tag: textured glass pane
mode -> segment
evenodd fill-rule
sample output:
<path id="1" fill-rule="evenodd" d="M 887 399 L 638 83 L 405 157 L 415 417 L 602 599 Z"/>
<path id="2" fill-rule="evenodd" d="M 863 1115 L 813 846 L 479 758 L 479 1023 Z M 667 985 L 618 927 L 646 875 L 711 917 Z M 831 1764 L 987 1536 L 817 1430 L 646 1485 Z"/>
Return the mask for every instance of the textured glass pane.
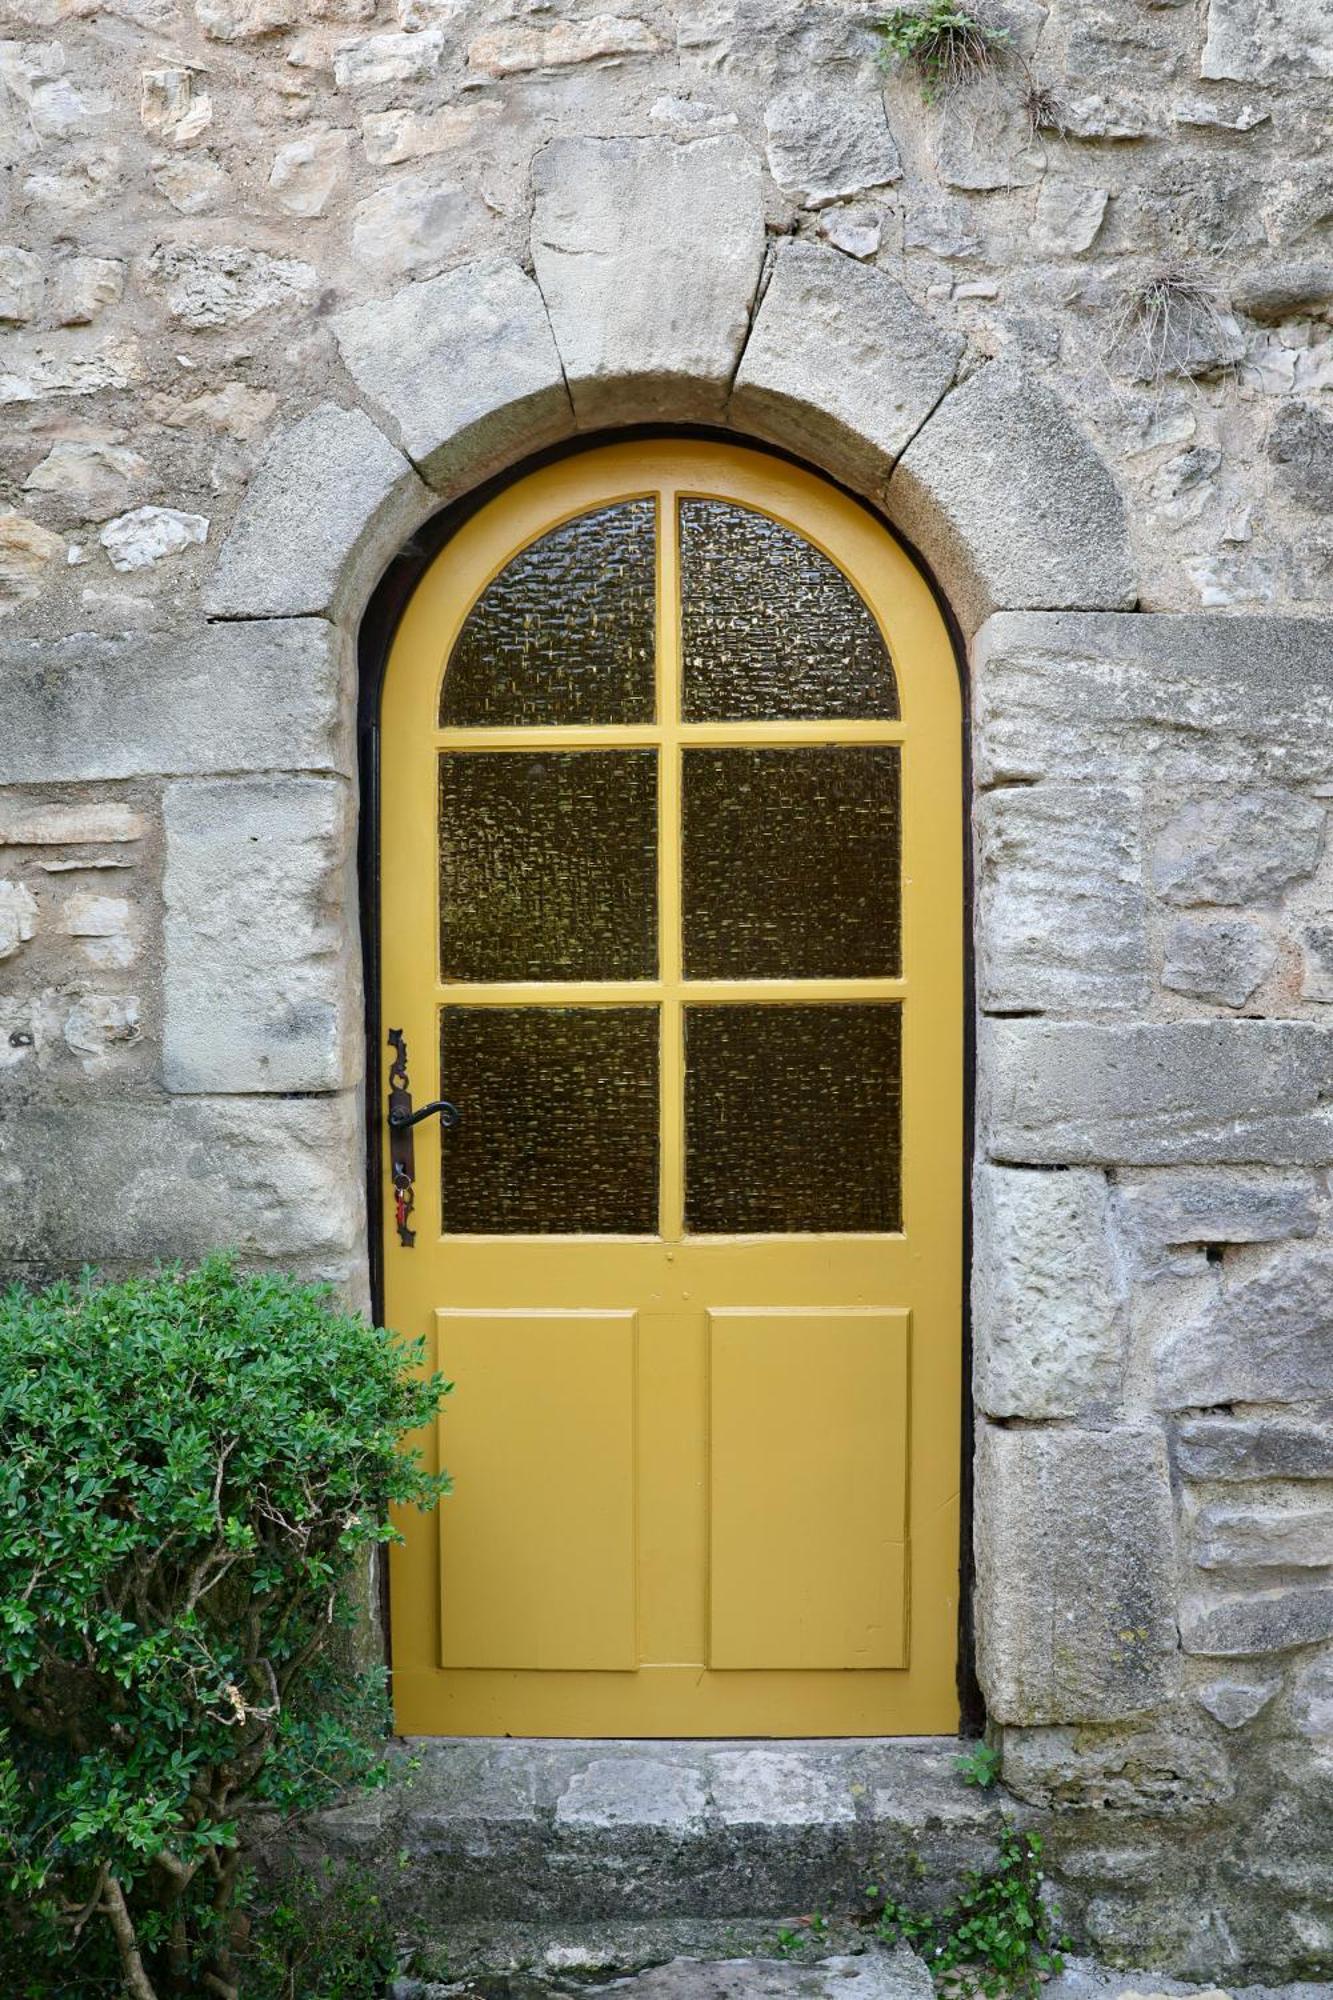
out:
<path id="1" fill-rule="evenodd" d="M 656 1008 L 445 1007 L 441 1014 L 441 1086 L 462 1112 L 460 1123 L 442 1133 L 442 1226 L 446 1233 L 556 1234 L 582 1232 L 652 1234 L 657 1226 L 658 1158 L 658 1020 Z"/>
<path id="2" fill-rule="evenodd" d="M 688 1006 L 686 1012 L 686 1227 L 696 1233 L 895 1231 L 901 1227 L 900 1122 L 900 1015 L 897 1005 Z"/>
<path id="3" fill-rule="evenodd" d="M 691 749 L 684 751 L 684 953 L 687 976 L 728 978 L 896 976 L 899 970 L 899 751 L 893 746 L 832 746 L 773 749 Z"/>
<path id="4" fill-rule="evenodd" d="M 882 635 L 856 589 L 829 558 L 791 530 L 750 509 L 715 499 L 686 499 L 680 503 L 683 712 L 686 720 L 817 718 L 894 719 L 899 711 L 895 676 Z"/>
<path id="5" fill-rule="evenodd" d="M 654 712 L 655 607 L 655 502 L 645 498 L 585 514 L 547 533 L 515 557 L 487 587 L 467 617 L 450 659 L 442 688 L 440 718 L 442 726 L 608 724 L 651 720 Z"/>
<path id="6" fill-rule="evenodd" d="M 653 976 L 657 959 L 656 752 L 632 751 L 452 752 L 440 757 L 439 808 L 441 976 L 445 979 L 613 979 Z"/>

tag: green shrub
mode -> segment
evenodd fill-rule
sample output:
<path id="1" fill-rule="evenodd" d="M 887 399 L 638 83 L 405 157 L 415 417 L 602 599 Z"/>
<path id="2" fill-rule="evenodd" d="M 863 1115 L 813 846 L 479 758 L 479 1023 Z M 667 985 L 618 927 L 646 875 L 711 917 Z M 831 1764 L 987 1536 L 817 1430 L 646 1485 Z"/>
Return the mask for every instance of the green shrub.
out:
<path id="1" fill-rule="evenodd" d="M 317 1873 L 286 1878 L 269 1893 L 255 1897 L 251 1935 L 237 1952 L 241 1988 L 246 2000 L 380 2000 L 399 1965 L 394 1934 L 374 1888 L 347 1868 L 336 1868 L 327 1863 Z"/>
<path id="2" fill-rule="evenodd" d="M 421 1353 L 338 1308 L 328 1288 L 243 1273 L 218 1256 L 194 1271 L 169 1270 L 114 1285 L 85 1281 L 0 1295 L 0 1926 L 7 1994 L 98 1995 L 236 1994 L 235 1905 L 243 1830 L 254 1815 L 306 1811 L 382 1773 L 383 1675 L 359 1673 L 338 1630 L 353 1620 L 348 1586 L 375 1546 L 393 1539 L 389 1505 L 433 1506 L 448 1482 L 428 1474 L 402 1441 L 432 1420 L 447 1385 L 422 1371 Z"/>
<path id="3" fill-rule="evenodd" d="M 927 0 L 927 4 L 899 6 L 874 25 L 884 44 L 882 58 L 887 66 L 911 68 L 921 79 L 923 97 L 931 103 L 972 82 L 991 70 L 1009 45 L 1008 30 L 988 25 L 976 12 L 951 0 Z"/>

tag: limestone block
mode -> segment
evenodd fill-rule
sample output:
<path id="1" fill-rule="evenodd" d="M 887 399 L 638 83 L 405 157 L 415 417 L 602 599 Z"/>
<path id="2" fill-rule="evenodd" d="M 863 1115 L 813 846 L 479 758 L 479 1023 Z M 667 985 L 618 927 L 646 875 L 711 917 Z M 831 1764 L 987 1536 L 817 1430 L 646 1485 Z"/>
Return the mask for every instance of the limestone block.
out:
<path id="1" fill-rule="evenodd" d="M 113 1269 L 164 1259 L 201 1257 L 221 1244 L 235 1245 L 246 1261 L 342 1278 L 359 1275 L 363 1253 L 362 1133 L 359 1101 L 352 1093 L 324 1098 L 178 1099 L 167 1103 L 86 1098 L 74 1103 L 48 1102 L 39 1120 L 17 1105 L 0 1107 L 0 1259 L 10 1269 L 69 1271 L 89 1263 Z"/>
<path id="2" fill-rule="evenodd" d="M 1077 256 L 1090 249 L 1102 225 L 1109 199 L 1109 190 L 1068 179 L 1048 179 L 1042 183 L 1038 194 L 1032 238 L 1032 247 L 1042 255 Z"/>
<path id="3" fill-rule="evenodd" d="M 1302 965 L 1301 993 L 1304 999 L 1325 1003 L 1333 1001 L 1333 924 L 1321 919 L 1301 925 L 1300 942 Z"/>
<path id="4" fill-rule="evenodd" d="M 1222 1169 L 1189 1173 L 1123 1173 L 1117 1177 L 1116 1206 L 1121 1235 L 1130 1252 L 1137 1276 L 1151 1277 L 1165 1273 L 1188 1274 L 1197 1268 L 1204 1245 L 1273 1242 L 1314 1235 L 1320 1216 L 1314 1179 Z"/>
<path id="5" fill-rule="evenodd" d="M 85 1071 L 94 1070 L 120 1048 L 136 1043 L 141 1038 L 140 1003 L 134 995 L 85 994 L 66 1016 L 63 1029 L 64 1040 L 71 1051 L 82 1058 Z"/>
<path id="6" fill-rule="evenodd" d="M 1266 1569 L 1333 1568 L 1333 1505 L 1311 1506 L 1301 1509 L 1279 1506 L 1213 1504 L 1201 1509 L 1194 1523 L 1193 1558 L 1197 1566 L 1206 1571 Z"/>
<path id="7" fill-rule="evenodd" d="M 1226 1802 L 1235 1791 L 1225 1756 L 1218 1747 L 1169 1719 L 1163 1723 L 1111 1730 L 1062 1728 L 1006 1730 L 1003 1741 L 1005 1788 L 1027 1803 L 1038 1807 L 1170 1817 Z M 1154 1874 L 1160 1870 L 1161 1847 L 1154 1842 Z"/>
<path id="8" fill-rule="evenodd" d="M 353 813 L 350 789 L 338 778 L 270 777 L 173 782 L 166 789 L 164 1072 L 167 1089 L 179 1093 L 332 1091 L 356 1082 L 358 1073 L 359 1029 L 355 972 L 351 962 Z"/>
<path id="9" fill-rule="evenodd" d="M 604 1827 L 627 1823 L 674 1828 L 684 1831 L 701 1827 L 708 1800 L 701 1774 L 687 1764 L 673 1764 L 658 1758 L 627 1759 L 595 1759 L 572 1776 L 555 1805 L 556 1825 Z"/>
<path id="10" fill-rule="evenodd" d="M 362 135 L 367 159 L 377 165 L 389 165 L 442 153 L 474 147 L 483 135 L 485 125 L 501 114 L 502 106 L 487 100 L 465 101 L 460 104 L 446 104 L 433 111 L 421 112 L 403 107 L 380 113 L 368 113 L 362 120 Z"/>
<path id="11" fill-rule="evenodd" d="M 1325 1768 L 1333 1762 L 1333 1659 L 1325 1653 L 1303 1663 L 1294 1678 L 1290 1702 L 1292 1719 L 1299 1734 L 1311 1747 Z"/>
<path id="12" fill-rule="evenodd" d="M 1109 1202 L 1105 1176 L 1090 1171 L 1033 1172 L 982 1165 L 974 1177 L 972 1304 L 975 1354 L 974 1391 L 977 1407 L 988 1416 L 1039 1419 L 1073 1416 L 1093 1404 L 1108 1402 L 1117 1391 L 1123 1338 L 1123 1291 L 1111 1247 Z"/>
<path id="13" fill-rule="evenodd" d="M 0 878 L 0 960 L 12 957 L 34 937 L 38 916 L 38 904 L 30 889 L 21 881 Z"/>
<path id="14" fill-rule="evenodd" d="M 1173 924 L 1166 936 L 1162 983 L 1166 988 L 1198 999 L 1237 1008 L 1242 1007 L 1278 963 L 1278 943 L 1262 925 L 1249 917 L 1203 920 L 1183 918 Z"/>
<path id="15" fill-rule="evenodd" d="M 284 619 L 204 626 L 186 635 L 124 635 L 104 638 L 81 632 L 52 641 L 18 640 L 0 644 L 0 667 L 9 726 L 0 735 L 0 783 L 19 784 L 137 776 L 275 769 L 352 772 L 353 640 L 321 619 Z"/>
<path id="16" fill-rule="evenodd" d="M 974 821 L 978 860 L 976 937 L 979 1005 L 990 1011 L 1032 1011 L 1050 1014 L 1142 1014 L 1148 996 L 1145 895 L 1139 838 L 1144 806 L 1136 788 L 1058 782 L 990 791 L 978 800 Z"/>
<path id="17" fill-rule="evenodd" d="M 431 173 L 395 179 L 357 204 L 350 223 L 353 257 L 381 281 L 408 278 L 427 278 L 469 256 L 476 256 L 490 234 L 491 219 L 482 197 L 456 179 Z"/>
<path id="18" fill-rule="evenodd" d="M 781 245 L 737 374 L 728 417 L 734 425 L 797 451 L 866 493 L 879 492 L 897 458 L 953 380 L 962 350 L 962 340 L 939 329 L 892 277 L 856 264 L 837 251 L 793 239 Z"/>
<path id="19" fill-rule="evenodd" d="M 1307 401 L 1284 402 L 1276 413 L 1265 443 L 1266 458 L 1274 466 L 1278 487 L 1292 499 L 1324 516 L 1333 515 L 1333 419 Z M 1325 298 L 1333 300 L 1333 268 L 1326 271 Z"/>
<path id="20" fill-rule="evenodd" d="M 1155 847 L 1152 871 L 1154 887 L 1167 902 L 1180 906 L 1273 902 L 1295 882 L 1311 874 L 1318 862 L 1327 812 L 1319 802 L 1283 788 L 1269 787 L 1190 801 L 1164 828 Z"/>
<path id="21" fill-rule="evenodd" d="M 1333 1478 L 1333 1424 L 1263 1417 L 1207 1416 L 1184 1419 L 1174 1426 L 1174 1453 L 1180 1471 L 1188 1479 L 1228 1482 Z"/>
<path id="22" fill-rule="evenodd" d="M 573 66 L 585 62 L 617 61 L 626 57 L 657 53 L 663 45 L 643 20 L 602 13 L 584 21 L 554 21 L 548 26 L 513 25 L 495 28 L 475 38 L 467 48 L 468 67 L 497 77 Z"/>
<path id="23" fill-rule="evenodd" d="M 1280 1684 L 1276 1679 L 1245 1679 L 1222 1676 L 1195 1689 L 1195 1698 L 1203 1708 L 1227 1729 L 1236 1730 L 1257 1717 L 1271 1701 Z"/>
<path id="24" fill-rule="evenodd" d="M 1304 1022 L 1214 1021 L 1123 1026 L 1012 1019 L 985 1022 L 981 1036 L 979 1130 L 989 1158 L 1021 1164 L 1157 1166 L 1161 1165 L 1266 1163 L 1297 1166 L 1333 1163 L 1333 1030 Z"/>
<path id="25" fill-rule="evenodd" d="M 144 837 L 146 822 L 142 814 L 127 804 L 94 802 L 86 804 L 32 805 L 20 799 L 0 799 L 0 846 L 44 846 L 79 843 L 133 843 Z"/>
<path id="26" fill-rule="evenodd" d="M 143 374 L 143 351 L 136 338 L 123 332 L 89 340 L 78 327 L 48 335 L 19 335 L 7 336 L 0 375 L 0 406 L 72 395 L 90 395 L 104 388 L 129 389 Z"/>
<path id="27" fill-rule="evenodd" d="M 1316 618 L 1245 618 L 1199 615 L 998 615 L 973 642 L 975 758 L 979 784 L 1055 777 L 1124 779 L 1149 769 L 1162 784 L 1313 785 L 1333 783 L 1333 748 L 1327 727 L 1328 681 L 1333 653 L 1333 621 Z"/>
<path id="28" fill-rule="evenodd" d="M 971 632 L 997 609 L 1040 607 L 1128 608 L 1137 596 L 1122 499 L 1108 472 L 1052 393 L 1008 361 L 982 367 L 946 396 L 901 457 L 890 481 L 888 500 L 892 520 L 929 561 L 965 628 Z"/>
<path id="29" fill-rule="evenodd" d="M 418 32 L 378 33 L 345 42 L 334 54 L 333 65 L 334 80 L 340 89 L 354 91 L 380 85 L 410 82 L 430 77 L 439 67 L 444 46 L 443 32 L 438 28 L 427 28 Z"/>
<path id="30" fill-rule="evenodd" d="M 98 538 L 106 549 L 113 568 L 122 573 L 151 568 L 164 558 L 178 554 L 192 545 L 205 543 L 210 522 L 204 517 L 172 508 L 144 506 L 108 521 Z"/>
<path id="31" fill-rule="evenodd" d="M 739 357 L 761 268 L 764 234 L 758 162 L 747 144 L 725 134 L 682 146 L 667 138 L 551 141 L 534 160 L 533 258 L 580 425 L 659 415 L 678 419 L 719 415 Z"/>
<path id="32" fill-rule="evenodd" d="M 877 92 L 837 93 L 802 85 L 784 92 L 766 107 L 767 157 L 772 177 L 785 194 L 805 206 L 816 208 L 893 184 L 902 178 L 901 160 L 886 120 L 882 97 Z"/>
<path id="33" fill-rule="evenodd" d="M 978 1671 L 992 1719 L 1028 1725 L 1116 1720 L 1151 1709 L 1171 1694 L 1176 1682 L 1175 1583 L 1172 1506 L 1165 1443 L 1157 1431 L 1118 1429 L 1097 1432 L 1071 1429 L 1003 1430 L 982 1424 L 977 1447 L 975 1540 Z"/>
<path id="34" fill-rule="evenodd" d="M 456 490 L 571 432 L 574 419 L 550 325 L 537 286 L 513 263 L 490 259 L 405 288 L 396 297 L 340 314 L 333 327 L 351 377 L 397 437 L 424 477 L 439 490 Z"/>
<path id="35" fill-rule="evenodd" d="M 279 258 L 245 245 L 163 244 L 153 251 L 143 271 L 149 287 L 162 297 L 168 318 L 194 331 L 246 323 L 263 314 L 280 309 L 308 308 L 319 282 L 313 266 L 294 258 Z"/>
<path id="36" fill-rule="evenodd" d="M 913 1952 L 901 1946 L 892 1953 L 879 1950 L 832 1956 L 812 1963 L 784 1963 L 759 1953 L 752 1957 L 733 1956 L 711 1962 L 684 1955 L 609 1984 L 595 1984 L 587 1990 L 601 2000 L 687 2000 L 932 2000 L 934 1987 L 924 1962 Z"/>
<path id="37" fill-rule="evenodd" d="M 350 136 L 347 132 L 324 128 L 310 131 L 280 147 L 274 157 L 269 176 L 269 187 L 282 208 L 295 215 L 306 217 L 321 215 L 345 171 Z"/>
<path id="38" fill-rule="evenodd" d="M 75 519 L 88 521 L 105 520 L 122 512 L 133 488 L 143 482 L 149 474 L 148 462 L 133 449 L 104 440 L 58 440 L 26 477 L 22 490 L 49 494 L 55 497 Z"/>
<path id="39" fill-rule="evenodd" d="M 103 939 L 124 937 L 131 926 L 131 906 L 128 898 L 85 891 L 78 891 L 66 897 L 61 907 L 60 922 L 62 931 L 73 937 Z"/>
<path id="40" fill-rule="evenodd" d="M 720 1751 L 709 1758 L 709 1788 L 715 1813 L 725 1826 L 810 1826 L 853 1823 L 856 1811 L 852 1785 L 837 1767 L 815 1766 L 797 1750 L 758 1747 Z"/>
<path id="41" fill-rule="evenodd" d="M 1324 0 L 1284 0 L 1281 6 L 1266 5 L 1264 0 L 1209 0 L 1206 39 L 1199 73 L 1205 78 L 1250 81 L 1267 77 L 1274 68 L 1292 67 L 1299 73 L 1319 77 L 1333 77 L 1333 19 Z"/>
<path id="42" fill-rule="evenodd" d="M 43 271 L 41 261 L 34 253 L 18 245 L 0 245 L 0 321 L 12 326 L 27 324 L 37 315 L 43 287 Z"/>
<path id="43" fill-rule="evenodd" d="M 384 566 L 432 509 L 435 500 L 408 463 L 364 413 L 326 403 L 277 435 L 250 485 L 222 548 L 204 599 L 207 614 L 217 617 L 294 617 L 313 613 L 332 618 L 360 609 Z"/>
<path id="44" fill-rule="evenodd" d="M 1292 1403 L 1307 1397 L 1333 1395 L 1333 1250 L 1301 1247 L 1278 1252 L 1256 1275 L 1225 1289 L 1199 1320 L 1179 1326 L 1167 1338 L 1158 1357 L 1157 1398 L 1161 1407 L 1179 1409 L 1239 1402 Z"/>
<path id="45" fill-rule="evenodd" d="M 1253 1592 L 1213 1596 L 1186 1597 L 1180 1608 L 1180 1643 L 1187 1654 L 1231 1658 L 1285 1651 L 1333 1638 L 1333 1588 L 1294 1585 Z"/>
<path id="46" fill-rule="evenodd" d="M 12 510 L 0 511 L 0 616 L 6 615 L 20 605 L 43 594 L 48 586 L 52 569 L 65 555 L 65 544 L 61 538 L 35 520 Z"/>

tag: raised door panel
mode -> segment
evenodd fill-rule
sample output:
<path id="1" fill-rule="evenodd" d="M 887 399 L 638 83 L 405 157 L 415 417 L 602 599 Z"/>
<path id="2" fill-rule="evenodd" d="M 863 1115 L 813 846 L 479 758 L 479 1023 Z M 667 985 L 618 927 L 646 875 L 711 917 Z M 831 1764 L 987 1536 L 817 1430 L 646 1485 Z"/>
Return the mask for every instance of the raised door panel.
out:
<path id="1" fill-rule="evenodd" d="M 441 1459 L 450 1467 L 455 1490 L 441 1507 L 442 1666 L 453 1668 L 627 1670 L 636 1665 L 635 1396 L 637 1313 L 630 1311 L 469 1312 L 437 1311 L 438 1364 L 455 1386 L 439 1421 Z"/>
<path id="2" fill-rule="evenodd" d="M 715 1309 L 709 1316 L 710 1601 L 709 1664 L 716 1669 L 883 1669 L 907 1663 L 906 1481 L 909 1314 L 906 1310 L 799 1311 L 774 1309 Z"/>

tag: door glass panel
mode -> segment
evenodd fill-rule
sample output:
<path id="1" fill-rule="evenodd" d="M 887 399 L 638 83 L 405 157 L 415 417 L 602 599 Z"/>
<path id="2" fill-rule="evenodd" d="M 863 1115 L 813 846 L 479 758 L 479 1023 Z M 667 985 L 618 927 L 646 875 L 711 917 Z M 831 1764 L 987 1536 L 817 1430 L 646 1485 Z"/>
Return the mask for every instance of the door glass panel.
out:
<path id="1" fill-rule="evenodd" d="M 702 1234 L 887 1231 L 901 1229 L 901 1166 L 900 1009 L 894 1004 L 688 1006 L 685 1010 L 686 1097 L 686 1230 Z"/>
<path id="2" fill-rule="evenodd" d="M 679 507 L 683 713 L 686 721 L 785 719 L 892 719 L 899 714 L 896 679 L 885 642 L 866 604 L 841 570 L 810 542 L 767 516 L 725 500 L 696 498 L 682 500 Z"/>
<path id="3" fill-rule="evenodd" d="M 821 746 L 777 749 L 686 749 L 684 756 L 684 957 L 687 976 L 705 978 L 895 976 L 900 968 L 899 861 L 899 752 L 896 746 Z"/>
<path id="4" fill-rule="evenodd" d="M 545 534 L 517 555 L 489 584 L 468 615 L 453 650 L 443 682 L 439 718 L 441 726 L 539 726 L 632 723 L 653 719 L 656 566 L 655 501 L 644 498 L 584 514 Z"/>
<path id="5" fill-rule="evenodd" d="M 656 753 L 652 751 L 449 752 L 439 758 L 440 974 L 444 980 L 621 979 L 653 976 L 657 958 Z"/>
<path id="6" fill-rule="evenodd" d="M 658 1164 L 658 1010 L 653 1007 L 459 1007 L 441 1009 L 441 1092 L 460 1106 L 460 1124 L 442 1132 L 442 1227 L 446 1234 L 652 1234 L 657 1226 Z"/>

